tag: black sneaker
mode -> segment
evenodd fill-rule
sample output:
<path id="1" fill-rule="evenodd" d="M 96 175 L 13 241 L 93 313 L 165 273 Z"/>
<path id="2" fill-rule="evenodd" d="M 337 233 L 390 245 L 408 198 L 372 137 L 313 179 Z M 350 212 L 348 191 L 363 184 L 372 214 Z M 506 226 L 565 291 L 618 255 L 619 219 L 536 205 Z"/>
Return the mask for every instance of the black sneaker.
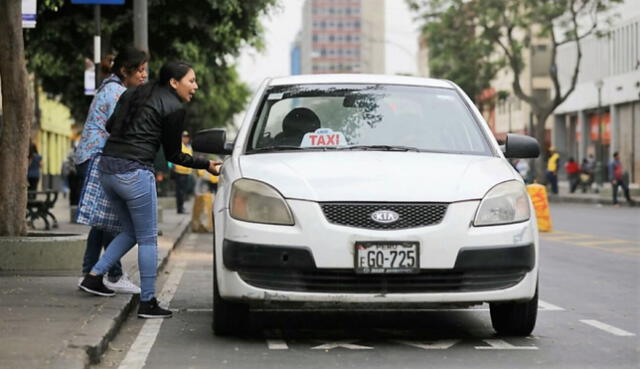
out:
<path id="1" fill-rule="evenodd" d="M 101 275 L 94 276 L 90 274 L 87 274 L 82 281 L 79 286 L 79 288 L 91 294 L 110 297 L 115 295 L 114 291 L 106 287 L 103 282 L 103 276 Z"/>
<path id="2" fill-rule="evenodd" d="M 138 312 L 137 314 L 139 318 L 171 318 L 173 313 L 169 310 L 164 309 L 159 306 L 156 298 L 152 298 L 151 300 L 147 301 L 140 301 L 139 306 Z"/>

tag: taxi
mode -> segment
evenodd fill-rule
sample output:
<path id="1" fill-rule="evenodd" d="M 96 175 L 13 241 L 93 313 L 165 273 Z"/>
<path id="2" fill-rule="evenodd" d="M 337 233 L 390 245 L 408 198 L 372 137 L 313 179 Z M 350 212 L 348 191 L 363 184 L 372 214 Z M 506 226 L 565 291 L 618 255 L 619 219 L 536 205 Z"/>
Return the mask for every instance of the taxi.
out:
<path id="1" fill-rule="evenodd" d="M 529 335 L 535 326 L 538 300 L 539 241 L 535 216 L 523 180 L 507 159 L 538 157 L 539 145 L 532 137 L 509 134 L 503 146 L 498 144 L 477 108 L 458 86 L 450 81 L 399 76 L 345 75 L 308 75 L 266 79 L 254 96 L 234 143 L 227 142 L 225 130 L 215 129 L 201 131 L 192 143 L 195 151 L 225 155 L 214 207 L 214 291 L 213 328 L 216 334 L 233 334 L 247 319 L 252 307 L 312 309 L 329 306 L 396 309 L 454 305 L 460 307 L 489 303 L 493 328 L 502 335 Z"/>

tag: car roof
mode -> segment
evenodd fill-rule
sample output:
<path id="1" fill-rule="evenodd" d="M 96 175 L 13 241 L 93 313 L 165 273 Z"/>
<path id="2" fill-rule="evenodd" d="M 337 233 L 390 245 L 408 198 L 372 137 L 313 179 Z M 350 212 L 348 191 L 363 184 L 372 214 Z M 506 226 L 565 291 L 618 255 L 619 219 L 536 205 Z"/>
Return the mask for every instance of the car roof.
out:
<path id="1" fill-rule="evenodd" d="M 273 78 L 268 80 L 268 85 L 273 86 L 311 84 L 381 84 L 404 85 L 432 87 L 447 88 L 454 88 L 453 83 L 447 80 L 394 75 L 358 74 L 313 74 L 309 75 L 299 75 Z"/>

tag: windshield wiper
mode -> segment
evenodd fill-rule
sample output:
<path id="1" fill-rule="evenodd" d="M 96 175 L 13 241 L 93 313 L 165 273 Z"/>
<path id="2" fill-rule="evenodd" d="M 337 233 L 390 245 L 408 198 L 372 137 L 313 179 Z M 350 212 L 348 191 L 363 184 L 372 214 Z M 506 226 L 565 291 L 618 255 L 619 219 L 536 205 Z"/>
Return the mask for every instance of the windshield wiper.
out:
<path id="1" fill-rule="evenodd" d="M 335 149 L 334 147 L 303 147 L 291 145 L 281 145 L 279 146 L 269 146 L 256 148 L 252 149 L 249 153 L 265 152 L 287 151 L 318 150 L 325 151 Z"/>
<path id="2" fill-rule="evenodd" d="M 386 145 L 357 145 L 353 146 L 350 146 L 339 149 L 346 150 L 363 150 L 368 151 L 366 150 L 377 151 L 411 151 L 420 152 L 421 150 L 417 148 L 413 147 L 406 146 Z"/>

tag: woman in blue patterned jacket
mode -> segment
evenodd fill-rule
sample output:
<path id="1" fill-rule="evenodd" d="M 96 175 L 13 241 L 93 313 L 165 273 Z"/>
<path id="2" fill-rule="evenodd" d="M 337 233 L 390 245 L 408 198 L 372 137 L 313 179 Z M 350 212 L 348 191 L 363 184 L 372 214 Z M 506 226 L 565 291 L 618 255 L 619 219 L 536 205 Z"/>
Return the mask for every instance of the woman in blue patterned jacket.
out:
<path id="1" fill-rule="evenodd" d="M 132 47 L 128 47 L 123 50 L 110 62 L 102 63 L 103 72 L 108 75 L 100 85 L 91 104 L 81 137 L 75 153 L 75 162 L 78 167 L 78 173 L 84 184 L 78 210 L 77 222 L 92 226 L 88 236 L 82 270 L 83 275 L 89 273 L 92 267 L 98 260 L 102 249 L 107 247 L 115 236 L 107 229 L 96 225 L 95 218 L 105 217 L 103 207 L 92 199 L 96 192 L 101 193 L 100 183 L 96 180 L 97 166 L 99 156 L 109 136 L 105 128 L 107 121 L 112 114 L 118 100 L 127 88 L 141 85 L 146 81 L 148 56 L 145 52 Z M 122 272 L 122 264 L 118 261 L 109 271 L 104 282 L 110 289 L 123 293 L 140 293 L 140 288 L 129 280 L 127 274 Z"/>

